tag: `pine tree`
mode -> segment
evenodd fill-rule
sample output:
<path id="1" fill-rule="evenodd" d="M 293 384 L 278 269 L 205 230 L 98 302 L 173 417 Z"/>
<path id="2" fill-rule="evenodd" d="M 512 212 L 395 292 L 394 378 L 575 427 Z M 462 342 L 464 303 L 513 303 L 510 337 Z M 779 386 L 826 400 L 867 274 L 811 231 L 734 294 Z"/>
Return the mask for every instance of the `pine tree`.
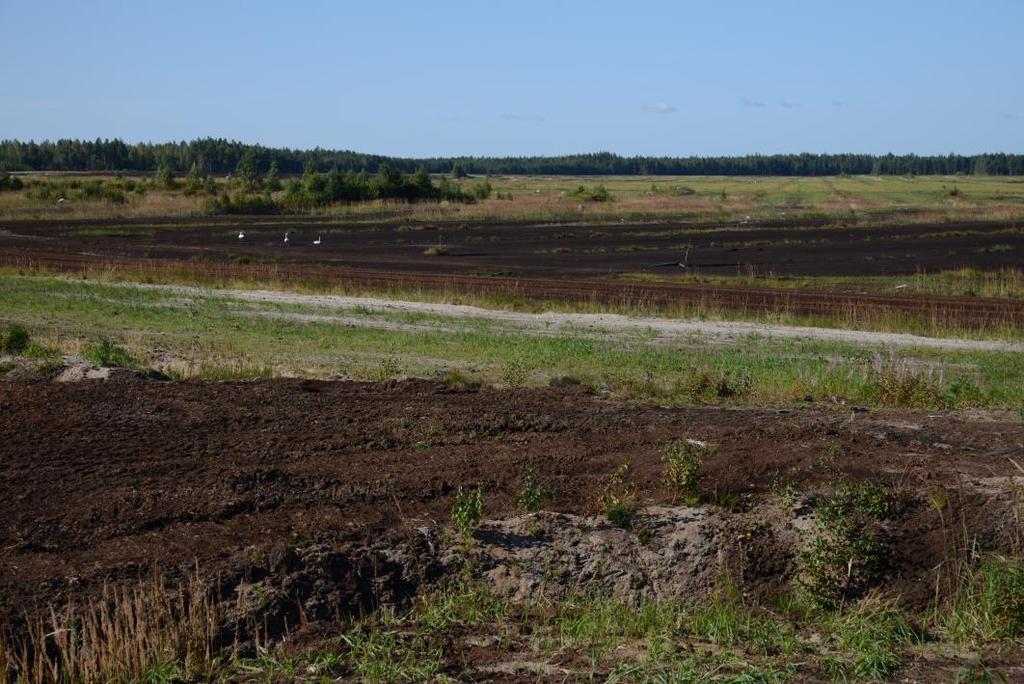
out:
<path id="1" fill-rule="evenodd" d="M 202 182 L 197 163 L 193 162 L 185 178 L 185 193 L 191 195 L 197 193 L 201 187 Z"/>
<path id="2" fill-rule="evenodd" d="M 176 184 L 175 181 L 174 176 L 169 166 L 165 162 L 161 162 L 158 168 L 155 180 L 155 183 L 158 188 L 169 190 L 174 189 Z"/>
<path id="3" fill-rule="evenodd" d="M 243 155 L 236 167 L 236 176 L 243 192 L 252 192 L 256 190 L 258 185 L 258 174 L 256 158 L 252 150 L 248 150 Z"/>
<path id="4" fill-rule="evenodd" d="M 424 166 L 420 165 L 412 178 L 412 184 L 418 189 L 422 196 L 427 196 L 435 189 L 428 172 Z"/>
<path id="5" fill-rule="evenodd" d="M 279 170 L 277 161 L 273 160 L 270 165 L 269 169 L 264 179 L 264 186 L 268 191 L 275 192 L 282 189 L 282 185 L 280 178 Z"/>

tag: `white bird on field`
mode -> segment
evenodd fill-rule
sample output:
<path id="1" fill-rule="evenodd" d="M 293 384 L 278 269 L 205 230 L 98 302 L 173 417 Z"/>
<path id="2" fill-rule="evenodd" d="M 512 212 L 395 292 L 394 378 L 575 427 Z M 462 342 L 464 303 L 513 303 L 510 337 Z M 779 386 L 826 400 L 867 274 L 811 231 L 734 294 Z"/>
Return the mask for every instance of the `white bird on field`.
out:
<path id="1" fill-rule="evenodd" d="M 245 235 L 243 231 L 240 231 L 238 235 L 238 239 L 244 239 Z"/>
<path id="2" fill-rule="evenodd" d="M 316 239 L 313 243 L 313 245 L 317 245 L 321 244 L 322 240 L 321 241 L 321 237 L 318 233 L 318 235 Z"/>
<path id="3" fill-rule="evenodd" d="M 284 236 L 284 242 L 286 245 L 289 241 L 289 234 L 286 232 Z"/>

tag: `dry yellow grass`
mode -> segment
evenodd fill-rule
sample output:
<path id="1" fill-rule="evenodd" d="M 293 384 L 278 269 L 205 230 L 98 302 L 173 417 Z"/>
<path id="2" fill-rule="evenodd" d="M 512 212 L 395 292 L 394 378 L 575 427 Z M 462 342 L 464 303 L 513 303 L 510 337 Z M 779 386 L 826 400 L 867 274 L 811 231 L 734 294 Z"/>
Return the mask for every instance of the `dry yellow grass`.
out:
<path id="1" fill-rule="evenodd" d="M 26 625 L 17 633 L 0 633 L 0 676 L 3 680 L 37 684 L 53 682 L 170 681 L 174 678 L 201 679 L 226 644 L 222 644 L 220 631 L 223 621 L 223 608 L 196 572 L 185 583 L 171 587 L 159 576 L 132 586 L 105 587 L 101 598 L 82 605 L 70 604 L 26 616 Z"/>

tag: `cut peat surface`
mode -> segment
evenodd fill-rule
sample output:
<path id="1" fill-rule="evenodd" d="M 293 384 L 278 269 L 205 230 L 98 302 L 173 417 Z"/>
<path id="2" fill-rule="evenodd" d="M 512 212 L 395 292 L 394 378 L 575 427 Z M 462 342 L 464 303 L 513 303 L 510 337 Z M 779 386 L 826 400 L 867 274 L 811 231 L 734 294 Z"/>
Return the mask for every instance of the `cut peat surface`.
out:
<path id="1" fill-rule="evenodd" d="M 970 530 L 981 550 L 1003 551 L 1008 545 L 1012 517 L 1000 508 L 1021 475 L 1013 461 L 1024 465 L 1024 426 L 1008 419 L 902 412 L 872 414 L 835 406 L 769 410 L 702 407 L 664 409 L 603 400 L 575 387 L 538 390 L 459 389 L 423 381 L 372 383 L 271 380 L 248 382 L 0 382 L 0 591 L 6 612 L 95 593 L 104 583 L 130 580 L 158 568 L 171 575 L 196 567 L 209 576 L 239 575 L 258 558 L 298 548 L 349 549 L 396 541 L 423 528 L 445 528 L 456 488 L 484 486 L 488 519 L 512 517 L 524 471 L 531 464 L 556 494 L 547 509 L 568 514 L 597 515 L 596 500 L 610 473 L 626 460 L 645 506 L 672 504 L 663 480 L 663 452 L 670 441 L 691 438 L 719 445 L 705 463 L 705 489 L 735 495 L 742 516 L 771 503 L 773 484 L 781 479 L 808 493 L 845 478 L 876 481 L 910 493 L 914 502 L 891 534 L 899 541 L 899 569 L 890 582 L 910 603 L 930 598 L 930 570 L 947 554 L 940 515 L 923 503 L 923 492 L 947 489 L 959 523 Z"/>

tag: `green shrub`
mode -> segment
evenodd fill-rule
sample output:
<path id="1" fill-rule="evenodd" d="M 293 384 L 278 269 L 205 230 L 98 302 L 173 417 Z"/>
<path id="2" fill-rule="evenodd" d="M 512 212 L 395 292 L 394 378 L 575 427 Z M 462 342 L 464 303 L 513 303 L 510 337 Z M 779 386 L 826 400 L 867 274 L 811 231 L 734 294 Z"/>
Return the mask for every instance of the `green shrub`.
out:
<path id="1" fill-rule="evenodd" d="M 100 367 L 131 367 L 136 364 L 135 360 L 127 350 L 117 345 L 104 337 L 99 343 L 86 345 L 82 350 L 82 356 L 87 360 Z"/>
<path id="2" fill-rule="evenodd" d="M 489 198 L 494 190 L 489 182 L 490 181 L 483 181 L 472 184 L 474 185 L 470 189 L 469 193 L 474 199 L 481 200 Z"/>
<path id="3" fill-rule="evenodd" d="M 156 187 L 167 190 L 171 190 L 175 189 L 177 184 L 172 171 L 166 163 L 161 163 L 159 166 L 154 180 Z"/>
<path id="4" fill-rule="evenodd" d="M 613 198 L 611 194 L 602 183 L 591 188 L 581 185 L 569 192 L 569 196 L 582 201 L 591 202 L 611 202 Z"/>
<path id="5" fill-rule="evenodd" d="M 663 457 L 665 466 L 664 473 L 665 482 L 670 488 L 675 496 L 688 505 L 694 506 L 699 504 L 701 500 L 699 489 L 700 482 L 703 478 L 703 459 L 714 453 L 715 447 L 689 440 L 672 442 L 667 448 Z"/>
<path id="6" fill-rule="evenodd" d="M 461 533 L 465 540 L 469 541 L 482 519 L 483 513 L 483 499 L 484 491 L 482 487 L 478 487 L 473 494 L 465 494 L 461 486 L 457 490 L 452 506 L 451 519 L 456 529 Z"/>
<path id="7" fill-rule="evenodd" d="M 8 172 L 4 171 L 0 173 L 0 191 L 10 190 L 13 191 L 21 190 L 23 187 L 23 183 L 21 179 L 15 176 L 10 175 Z"/>
<path id="8" fill-rule="evenodd" d="M 15 355 L 21 354 L 28 347 L 30 340 L 30 336 L 28 330 L 22 324 L 11 322 L 7 326 L 0 340 L 0 350 L 8 354 Z"/>
<path id="9" fill-rule="evenodd" d="M 847 601 L 862 595 L 865 590 L 876 583 L 882 574 L 887 558 L 888 546 L 877 536 L 861 523 L 834 528 L 820 528 L 798 556 L 800 571 L 798 583 L 816 607 L 827 610 L 839 608 Z"/>
<path id="10" fill-rule="evenodd" d="M 855 483 L 841 486 L 832 495 L 821 497 L 815 502 L 817 526 L 805 548 L 798 555 L 798 583 L 815 606 L 827 610 L 837 608 L 861 596 L 881 579 L 888 565 L 890 549 L 879 523 L 898 514 L 901 501 L 887 489 L 871 483 Z"/>
<path id="11" fill-rule="evenodd" d="M 111 181 L 93 180 L 82 181 L 75 194 L 75 199 L 90 201 L 105 201 L 116 204 L 124 204 L 126 200 L 125 190 L 128 183 L 134 188 L 134 183 L 130 181 L 115 180 Z"/>
<path id="12" fill-rule="evenodd" d="M 631 464 L 627 461 L 621 464 L 609 477 L 598 498 L 599 507 L 612 523 L 623 528 L 631 527 L 635 515 L 639 510 L 640 506 L 635 486 L 627 482 Z"/>
<path id="13" fill-rule="evenodd" d="M 273 199 L 268 191 L 261 194 L 249 194 L 239 191 L 233 199 L 228 191 L 216 196 L 212 194 L 203 202 L 204 212 L 214 214 L 271 214 L 279 212 L 281 208 Z"/>
<path id="14" fill-rule="evenodd" d="M 816 511 L 818 518 L 831 526 L 856 514 L 878 521 L 892 518 L 899 512 L 902 502 L 891 490 L 879 484 L 863 481 L 842 484 L 831 496 L 824 497 L 817 502 Z"/>
<path id="15" fill-rule="evenodd" d="M 780 504 L 788 508 L 795 506 L 800 497 L 800 491 L 796 484 L 792 481 L 784 478 L 781 470 L 776 469 L 770 472 L 770 480 L 769 485 L 772 495 L 778 500 Z"/>
<path id="16" fill-rule="evenodd" d="M 696 191 L 692 188 L 688 186 L 674 186 L 662 187 L 652 183 L 650 190 L 650 194 L 665 194 L 675 196 L 688 196 L 695 195 Z"/>
<path id="17" fill-rule="evenodd" d="M 524 474 L 521 488 L 517 500 L 518 505 L 523 511 L 531 513 L 538 511 L 544 503 L 550 499 L 550 494 L 541 482 L 538 473 L 532 464 L 527 466 Z"/>

